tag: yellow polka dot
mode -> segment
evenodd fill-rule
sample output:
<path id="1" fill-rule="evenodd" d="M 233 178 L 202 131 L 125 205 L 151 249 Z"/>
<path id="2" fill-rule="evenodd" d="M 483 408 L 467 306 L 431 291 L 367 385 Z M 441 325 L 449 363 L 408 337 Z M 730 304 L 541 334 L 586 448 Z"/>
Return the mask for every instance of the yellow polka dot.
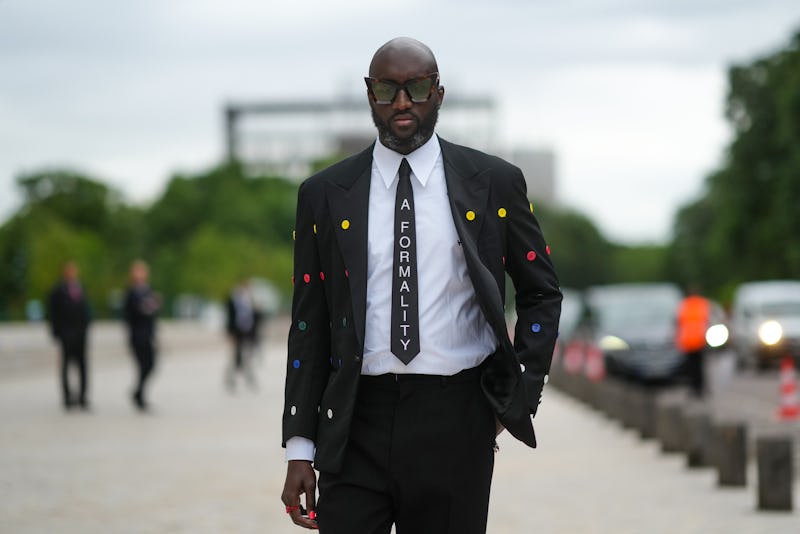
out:
<path id="1" fill-rule="evenodd" d="M 505 218 L 507 214 L 505 208 L 500 207 L 502 208 L 499 208 L 497 213 L 500 218 Z"/>
<path id="2" fill-rule="evenodd" d="M 346 230 L 350 227 L 350 223 L 349 220 L 345 219 L 341 221 L 341 228 L 345 230 Z"/>
<path id="3" fill-rule="evenodd" d="M 474 220 L 476 216 L 474 212 L 475 211 L 470 210 L 468 211 L 467 211 L 465 215 L 467 220 L 469 221 L 473 221 Z"/>
<path id="4" fill-rule="evenodd" d="M 316 234 L 317 234 L 317 227 L 315 223 L 313 226 L 313 233 Z"/>
<path id="5" fill-rule="evenodd" d="M 293 230 L 292 233 L 292 239 L 295 240 L 296 240 L 296 231 Z"/>
<path id="6" fill-rule="evenodd" d="M 529 205 L 531 213 L 535 212 L 534 211 L 534 208 L 532 202 L 530 202 Z"/>

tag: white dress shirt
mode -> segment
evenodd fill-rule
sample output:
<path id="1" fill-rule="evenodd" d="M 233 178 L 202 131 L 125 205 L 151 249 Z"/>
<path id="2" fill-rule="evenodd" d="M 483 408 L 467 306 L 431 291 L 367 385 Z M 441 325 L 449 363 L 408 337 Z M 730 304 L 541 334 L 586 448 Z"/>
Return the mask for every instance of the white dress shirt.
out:
<path id="1" fill-rule="evenodd" d="M 422 146 L 406 156 L 388 149 L 378 141 L 373 149 L 368 220 L 368 249 L 366 319 L 362 374 L 370 375 L 411 373 L 418 374 L 451 375 L 481 364 L 486 357 L 495 351 L 498 342 L 479 307 L 453 220 L 450 208 L 439 141 L 435 135 Z M 419 313 L 420 352 L 407 366 L 392 354 L 390 348 L 395 200 L 400 163 L 405 156 L 412 169 L 411 179 L 414 197 L 416 231 Z M 294 437 L 287 441 L 286 459 L 313 459 L 314 443 L 306 438 Z"/>

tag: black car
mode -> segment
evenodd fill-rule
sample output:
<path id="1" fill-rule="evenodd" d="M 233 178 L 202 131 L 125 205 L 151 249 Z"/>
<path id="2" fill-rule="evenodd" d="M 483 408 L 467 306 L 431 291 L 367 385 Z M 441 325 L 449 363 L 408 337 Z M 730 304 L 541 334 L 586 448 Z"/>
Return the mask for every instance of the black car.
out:
<path id="1" fill-rule="evenodd" d="M 664 382 L 671 381 L 680 375 L 683 367 L 684 356 L 675 346 L 676 313 L 683 296 L 681 290 L 675 285 L 667 283 L 649 283 L 645 284 L 622 284 L 590 287 L 585 294 L 588 322 L 591 326 L 593 340 L 603 353 L 606 371 L 610 374 L 643 382 Z"/>

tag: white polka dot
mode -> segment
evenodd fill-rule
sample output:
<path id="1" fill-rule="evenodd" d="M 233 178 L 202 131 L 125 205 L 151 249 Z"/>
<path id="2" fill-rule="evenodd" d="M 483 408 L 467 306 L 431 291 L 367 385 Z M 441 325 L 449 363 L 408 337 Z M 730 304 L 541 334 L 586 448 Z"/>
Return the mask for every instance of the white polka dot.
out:
<path id="1" fill-rule="evenodd" d="M 526 369 L 525 365 L 521 363 L 520 366 L 520 371 L 524 373 Z"/>
<path id="2" fill-rule="evenodd" d="M 332 419 L 333 417 L 333 411 L 332 409 L 328 409 L 327 411 L 327 415 L 329 419 Z"/>
<path id="3" fill-rule="evenodd" d="M 549 381 L 549 375 L 545 375 L 544 378 L 544 384 L 547 384 Z"/>
<path id="4" fill-rule="evenodd" d="M 296 406 L 292 406 L 290 410 L 291 415 L 295 415 L 297 411 L 297 410 Z"/>

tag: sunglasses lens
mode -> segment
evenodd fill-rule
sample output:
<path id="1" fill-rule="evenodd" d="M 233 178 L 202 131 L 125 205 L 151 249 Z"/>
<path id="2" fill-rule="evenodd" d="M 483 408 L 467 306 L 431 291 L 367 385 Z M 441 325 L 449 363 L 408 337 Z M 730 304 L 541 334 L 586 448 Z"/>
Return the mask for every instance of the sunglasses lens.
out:
<path id="1" fill-rule="evenodd" d="M 371 87 L 374 96 L 377 103 L 386 104 L 391 103 L 397 91 L 396 87 L 390 84 L 379 81 L 373 81 Z"/>
<path id="2" fill-rule="evenodd" d="M 427 101 L 430 96 L 432 85 L 433 87 L 433 81 L 430 77 L 421 79 L 409 81 L 406 85 L 409 94 L 412 101 L 416 103 Z"/>

